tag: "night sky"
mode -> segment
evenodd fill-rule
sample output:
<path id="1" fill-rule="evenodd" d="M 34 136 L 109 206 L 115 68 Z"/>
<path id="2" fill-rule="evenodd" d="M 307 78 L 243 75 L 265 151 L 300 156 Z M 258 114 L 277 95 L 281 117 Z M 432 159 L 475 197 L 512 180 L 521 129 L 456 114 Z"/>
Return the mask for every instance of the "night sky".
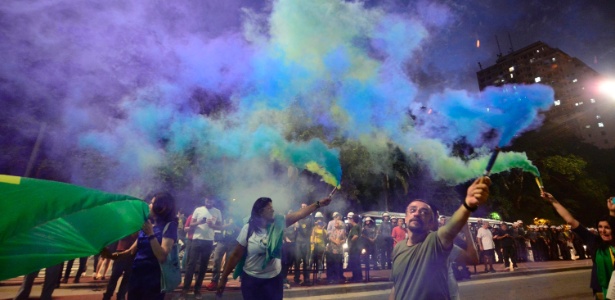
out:
<path id="1" fill-rule="evenodd" d="M 515 51 L 537 41 L 541 41 L 570 55 L 578 58 L 595 70 L 604 75 L 615 77 L 615 1 L 602 0 L 522 1 L 509 0 L 495 1 L 469 0 L 471 1 L 369 1 L 370 5 L 385 7 L 392 6 L 391 10 L 412 15 L 416 13 L 427 16 L 426 21 L 433 20 L 434 26 L 429 39 L 421 50 L 423 59 L 416 62 L 422 65 L 424 80 L 433 84 L 466 89 L 478 89 L 475 73 L 479 70 L 478 61 L 482 64 L 483 68 L 494 64 L 499 52 L 496 41 L 497 34 L 502 55 L 510 54 L 511 44 Z M 476 41 L 481 40 L 478 49 Z"/>
<path id="2" fill-rule="evenodd" d="M 498 36 L 503 54 L 509 53 L 509 33 L 515 50 L 540 40 L 586 62 L 600 72 L 613 75 L 615 63 L 615 1 L 497 1 L 497 5 L 484 1 L 292 1 L 198 0 L 173 3 L 166 1 L 52 0 L 46 1 L 4 1 L 0 9 L 0 120 L 0 141 L 6 150 L 0 156 L 2 171 L 22 176 L 34 141 L 45 123 L 41 154 L 60 166 L 66 181 L 93 187 L 139 195 L 156 184 L 158 171 L 170 170 L 183 181 L 188 193 L 205 189 L 224 196 L 251 199 L 255 188 L 265 194 L 291 199 L 298 189 L 282 189 L 270 179 L 294 181 L 297 168 L 321 175 L 324 181 L 334 186 L 342 174 L 338 149 L 327 146 L 337 138 L 361 143 L 373 156 L 372 172 L 390 172 L 391 163 L 380 155 L 392 143 L 427 165 L 431 177 L 457 185 L 481 174 L 494 146 L 507 146 L 515 136 L 541 125 L 541 114 L 553 104 L 553 90 L 541 85 L 496 88 L 479 94 L 475 75 L 480 61 L 484 67 L 494 63 L 498 52 L 494 35 Z M 501 172 L 517 166 L 537 175 L 538 171 L 523 153 L 502 153 L 492 171 Z M 451 145 L 462 138 L 474 148 L 475 156 L 467 162 L 451 155 Z M 300 139 L 305 128 L 319 128 L 323 134 L 309 141 Z M 271 160 L 289 168 L 289 174 L 271 171 Z M 224 169 L 223 175 L 210 171 Z"/>

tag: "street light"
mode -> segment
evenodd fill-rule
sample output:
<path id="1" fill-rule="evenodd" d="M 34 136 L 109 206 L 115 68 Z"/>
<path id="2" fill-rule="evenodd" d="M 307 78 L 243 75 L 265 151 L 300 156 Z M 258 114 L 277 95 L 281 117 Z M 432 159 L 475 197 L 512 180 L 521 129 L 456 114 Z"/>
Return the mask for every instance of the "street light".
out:
<path id="1" fill-rule="evenodd" d="M 598 88 L 600 92 L 608 96 L 614 100 L 615 100 L 615 80 L 605 80 L 600 83 Z"/>

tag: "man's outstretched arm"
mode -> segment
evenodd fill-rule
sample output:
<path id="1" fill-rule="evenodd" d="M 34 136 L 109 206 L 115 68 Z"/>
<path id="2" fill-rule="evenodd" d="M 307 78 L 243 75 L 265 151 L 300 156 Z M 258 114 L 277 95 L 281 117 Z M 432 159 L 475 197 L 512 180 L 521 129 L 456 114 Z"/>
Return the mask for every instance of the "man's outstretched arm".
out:
<path id="1" fill-rule="evenodd" d="M 474 181 L 472 185 L 468 188 L 466 197 L 464 198 L 465 203 L 470 209 L 466 208 L 466 205 L 461 205 L 444 226 L 440 227 L 437 232 L 439 238 L 445 249 L 451 249 L 454 239 L 466 223 L 471 213 L 470 208 L 471 210 L 476 208 L 487 201 L 489 194 L 489 185 L 492 183 L 488 177 L 480 177 Z"/>

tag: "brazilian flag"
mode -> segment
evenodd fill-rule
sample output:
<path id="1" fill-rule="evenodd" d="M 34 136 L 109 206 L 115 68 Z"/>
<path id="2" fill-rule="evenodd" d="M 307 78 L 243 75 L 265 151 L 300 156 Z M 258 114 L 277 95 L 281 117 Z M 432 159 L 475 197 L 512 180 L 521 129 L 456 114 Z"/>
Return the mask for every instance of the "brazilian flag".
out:
<path id="1" fill-rule="evenodd" d="M 78 186 L 58 182 L 4 175 L 0 175 L 0 207 L 4 208 L 5 213 L 0 219 L 0 280 L 16 277 L 75 258 L 97 254 L 104 247 L 139 230 L 149 214 L 149 207 L 144 201 L 130 196 L 107 193 Z"/>

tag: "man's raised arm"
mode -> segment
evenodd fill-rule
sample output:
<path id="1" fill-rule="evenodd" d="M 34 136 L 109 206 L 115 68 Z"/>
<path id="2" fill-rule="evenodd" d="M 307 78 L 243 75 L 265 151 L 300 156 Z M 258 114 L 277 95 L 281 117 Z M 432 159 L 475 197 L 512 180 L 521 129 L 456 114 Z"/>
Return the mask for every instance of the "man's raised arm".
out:
<path id="1" fill-rule="evenodd" d="M 492 183 L 488 177 L 480 177 L 474 181 L 472 185 L 468 188 L 466 197 L 465 197 L 464 202 L 457 210 L 447 222 L 446 224 L 438 229 L 437 233 L 440 240 L 445 249 L 448 249 L 452 247 L 453 241 L 456 236 L 466 224 L 471 212 L 475 211 L 479 206 L 487 201 L 489 194 L 489 185 Z"/>

